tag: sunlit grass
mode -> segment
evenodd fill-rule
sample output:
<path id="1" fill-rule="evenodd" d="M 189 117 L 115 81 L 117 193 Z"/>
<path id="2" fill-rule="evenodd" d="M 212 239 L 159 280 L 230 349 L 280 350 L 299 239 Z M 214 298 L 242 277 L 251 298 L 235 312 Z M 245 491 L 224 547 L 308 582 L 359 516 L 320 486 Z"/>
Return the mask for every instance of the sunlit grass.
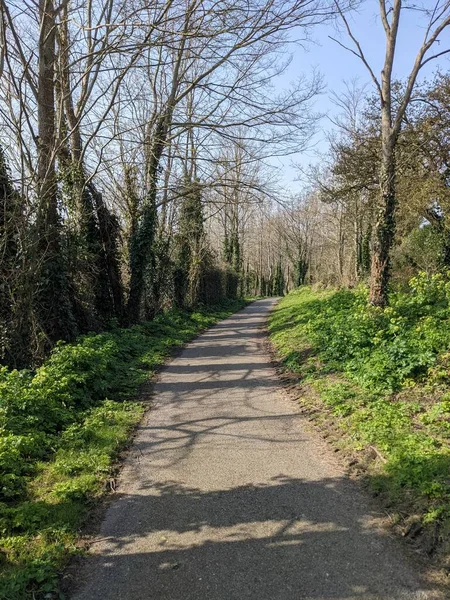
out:
<path id="1" fill-rule="evenodd" d="M 362 456 L 371 448 L 376 450 L 372 464 L 367 465 L 367 475 L 372 488 L 384 496 L 388 504 L 404 516 L 417 515 L 425 527 L 439 528 L 441 539 L 450 532 L 450 377 L 447 365 L 450 345 L 450 286 L 443 275 L 428 279 L 424 277 L 413 280 L 410 291 L 393 295 L 390 308 L 382 310 L 367 306 L 365 289 L 353 291 L 314 291 L 307 287 L 294 291 L 283 299 L 272 314 L 269 327 L 271 338 L 279 357 L 286 369 L 297 374 L 306 389 L 304 402 L 314 405 L 314 410 L 323 406 L 322 422 L 338 421 L 344 447 Z"/>

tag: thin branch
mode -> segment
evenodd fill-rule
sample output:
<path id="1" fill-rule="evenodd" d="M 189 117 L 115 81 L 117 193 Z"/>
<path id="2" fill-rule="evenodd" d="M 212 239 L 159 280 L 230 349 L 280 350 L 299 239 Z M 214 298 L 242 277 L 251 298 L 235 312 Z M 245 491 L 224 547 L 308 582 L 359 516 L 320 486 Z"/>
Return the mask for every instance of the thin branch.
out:
<path id="1" fill-rule="evenodd" d="M 337 0 L 334 0 L 335 5 L 338 12 L 346 28 L 348 35 L 354 44 L 358 51 L 349 50 L 358 57 L 362 62 L 368 71 L 381 96 L 382 92 L 380 83 L 366 58 L 361 46 L 359 42 L 356 38 L 352 31 L 347 19 L 344 14 Z"/>

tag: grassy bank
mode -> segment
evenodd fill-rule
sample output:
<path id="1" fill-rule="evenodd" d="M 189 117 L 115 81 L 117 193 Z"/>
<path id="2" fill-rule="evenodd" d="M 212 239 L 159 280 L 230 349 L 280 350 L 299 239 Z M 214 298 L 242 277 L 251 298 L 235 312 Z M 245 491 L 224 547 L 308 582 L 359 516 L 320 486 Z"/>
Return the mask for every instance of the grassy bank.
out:
<path id="1" fill-rule="evenodd" d="M 270 321 L 271 338 L 285 368 L 296 374 L 303 386 L 301 399 L 315 414 L 324 427 L 334 427 L 338 444 L 354 456 L 353 462 L 363 470 L 373 490 L 384 498 L 391 514 L 407 534 L 421 539 L 423 547 L 429 552 L 449 550 L 450 523 L 450 283 L 445 276 L 437 275 L 430 278 L 421 276 L 411 280 L 409 290 L 391 295 L 390 307 L 383 310 L 367 306 L 367 290 L 347 291 L 315 291 L 305 287 L 286 296 L 275 309 Z"/>
<path id="2" fill-rule="evenodd" d="M 107 489 L 119 453 L 129 439 L 144 410 L 142 403 L 133 401 L 141 384 L 150 378 L 172 350 L 193 338 L 199 331 L 243 307 L 244 302 L 235 302 L 217 309 L 189 314 L 173 312 L 158 316 L 154 321 L 137 326 L 84 337 L 74 344 L 63 344 L 57 347 L 47 361 L 34 372 L 0 370 L 0 596 L 4 600 L 40 599 L 57 590 L 60 571 L 70 555 L 76 552 L 77 537 L 90 508 Z"/>

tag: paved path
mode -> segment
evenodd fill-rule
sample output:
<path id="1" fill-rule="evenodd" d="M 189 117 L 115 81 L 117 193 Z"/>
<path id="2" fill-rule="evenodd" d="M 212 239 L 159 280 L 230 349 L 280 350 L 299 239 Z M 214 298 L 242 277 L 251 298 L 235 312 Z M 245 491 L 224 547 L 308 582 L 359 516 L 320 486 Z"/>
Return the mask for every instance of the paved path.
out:
<path id="1" fill-rule="evenodd" d="M 125 466 L 117 499 L 107 512 L 99 540 L 93 546 L 93 554 L 81 571 L 82 584 L 75 600 L 356 600 L 417 600 L 432 597 L 400 556 L 397 544 L 384 535 L 376 524 L 377 518 L 356 486 L 345 478 L 328 447 L 305 429 L 293 403 L 284 397 L 263 347 L 261 328 L 274 301 L 263 299 L 215 326 L 195 340 L 163 371 L 154 391 L 154 409 L 149 412 L 138 433 L 133 451 Z"/>

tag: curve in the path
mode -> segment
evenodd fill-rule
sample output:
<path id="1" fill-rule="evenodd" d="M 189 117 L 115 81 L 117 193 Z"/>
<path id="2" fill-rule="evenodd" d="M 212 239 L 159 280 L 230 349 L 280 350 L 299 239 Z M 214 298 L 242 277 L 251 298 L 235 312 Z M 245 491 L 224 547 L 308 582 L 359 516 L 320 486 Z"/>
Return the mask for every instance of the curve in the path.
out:
<path id="1" fill-rule="evenodd" d="M 280 391 L 275 373 L 262 344 L 262 328 L 274 301 L 260 300 L 209 330 L 192 343 L 164 369 L 154 389 L 154 406 L 143 422 L 123 471 L 117 500 L 111 505 L 102 526 L 101 535 L 82 571 L 82 582 L 75 600 L 409 600 L 431 598 L 393 542 L 377 526 L 378 517 L 354 484 L 346 479 L 329 449 L 302 426 L 302 417 Z"/>

